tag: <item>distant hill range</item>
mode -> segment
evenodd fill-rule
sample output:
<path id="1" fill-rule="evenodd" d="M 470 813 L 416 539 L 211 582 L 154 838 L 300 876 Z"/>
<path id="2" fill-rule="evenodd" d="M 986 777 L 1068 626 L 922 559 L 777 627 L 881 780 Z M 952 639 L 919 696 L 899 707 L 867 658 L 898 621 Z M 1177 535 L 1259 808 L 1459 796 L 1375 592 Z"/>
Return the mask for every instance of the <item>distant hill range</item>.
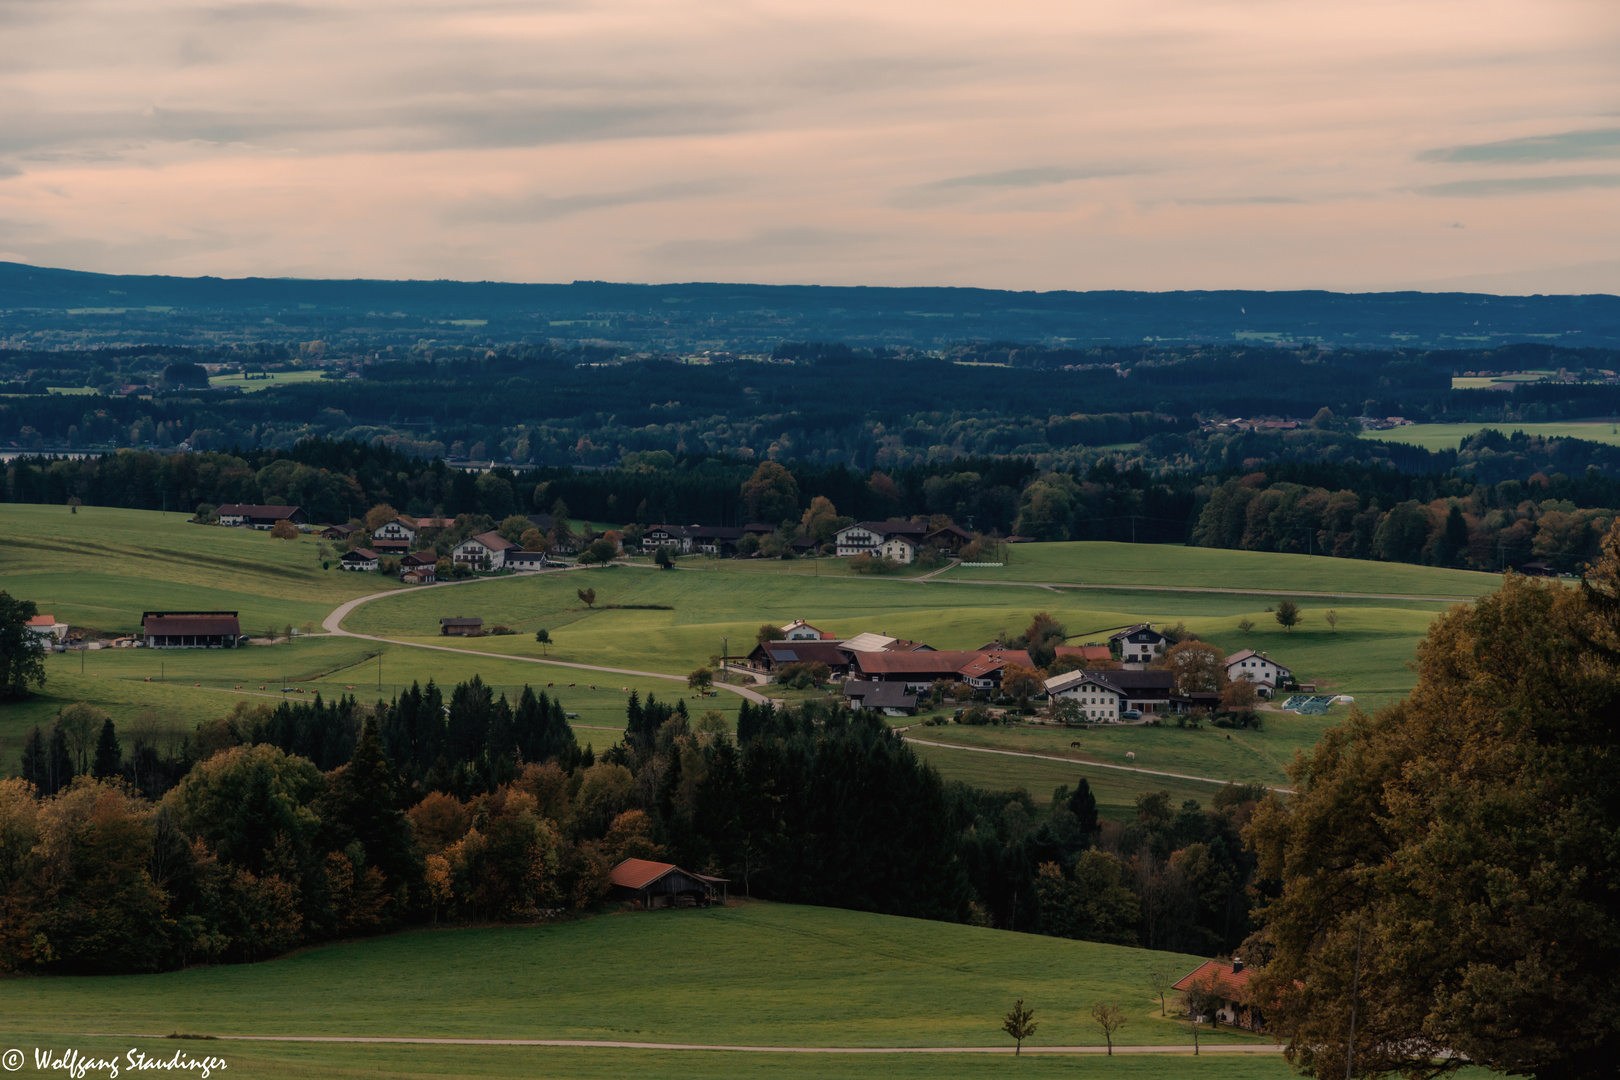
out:
<path id="1" fill-rule="evenodd" d="M 1620 297 L 1609 295 L 1508 297 L 1465 293 L 1338 293 L 1322 291 L 1024 292 L 966 288 L 890 288 L 711 284 L 518 284 L 493 282 L 194 278 L 110 275 L 0 263 L 0 338 L 14 347 L 78 347 L 119 344 L 207 345 L 238 341 L 364 341 L 375 344 L 573 341 L 608 341 L 651 352 L 767 352 L 782 341 L 843 341 L 854 345 L 934 348 L 969 341 L 1059 345 L 1236 343 L 1371 348 L 1483 348 L 1526 341 L 1575 348 L 1620 346 Z"/>

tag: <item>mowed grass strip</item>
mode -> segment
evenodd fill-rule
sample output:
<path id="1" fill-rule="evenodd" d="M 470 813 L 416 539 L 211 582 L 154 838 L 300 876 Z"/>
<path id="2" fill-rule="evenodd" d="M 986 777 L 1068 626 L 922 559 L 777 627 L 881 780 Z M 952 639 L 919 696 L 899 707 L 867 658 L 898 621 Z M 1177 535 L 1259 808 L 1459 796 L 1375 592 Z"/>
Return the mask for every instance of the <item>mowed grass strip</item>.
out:
<path id="1" fill-rule="evenodd" d="M 0 1032 L 115 1032 L 583 1039 L 792 1046 L 975 1046 L 1004 1044 L 999 1022 L 1016 997 L 1023 996 L 1042 1020 L 1038 1041 L 1050 1045 L 1100 1045 L 1103 1037 L 1085 1014 L 1094 1000 L 1117 1000 L 1131 1016 L 1122 1041 L 1146 1045 L 1180 1044 L 1187 1036 L 1179 1024 L 1159 1017 L 1148 974 L 1159 969 L 1179 978 L 1204 958 L 843 910 L 747 902 L 735 907 L 621 914 L 551 925 L 424 931 L 322 947 L 261 964 L 192 969 L 152 976 L 18 978 L 0 982 Z M 1222 1030 L 1214 1039 L 1245 1042 L 1253 1037 Z"/>
<path id="2" fill-rule="evenodd" d="M 667 1080 L 705 1080 L 742 1075 L 777 1080 L 971 1080 L 1005 1076 L 1011 1066 L 1021 1075 L 1059 1080 L 1158 1080 L 1169 1075 L 1195 1080 L 1286 1080 L 1294 1075 L 1279 1053 L 1133 1056 L 1025 1055 L 1010 1065 L 1002 1056 L 978 1054 L 878 1054 L 754 1053 L 555 1047 L 514 1047 L 473 1045 L 268 1043 L 223 1040 L 115 1039 L 22 1033 L 9 1040 L 24 1049 L 31 1070 L 36 1046 L 62 1053 L 75 1048 L 85 1057 L 117 1058 L 126 1072 L 128 1050 L 167 1062 L 177 1051 L 194 1058 L 224 1058 L 230 1074 L 270 1080 L 366 1078 L 370 1080 L 412 1080 L 441 1077 L 475 1080 L 619 1080 L 634 1076 L 655 1076 Z"/>
<path id="3" fill-rule="evenodd" d="M 1415 424 L 1382 431 L 1364 431 L 1362 438 L 1417 446 L 1430 450 L 1457 449 L 1463 440 L 1486 428 L 1496 430 L 1507 436 L 1519 431 L 1546 438 L 1571 438 L 1620 446 L 1620 432 L 1611 421 L 1566 421 L 1562 422 L 1517 423 Z M 1496 380 L 1475 380 L 1489 383 Z"/>
<path id="4" fill-rule="evenodd" d="M 1006 545 L 1006 567 L 954 567 L 940 578 L 1127 586 L 1139 585 L 1252 590 L 1263 593 L 1293 591 L 1471 598 L 1492 590 L 1501 583 L 1498 574 L 1315 556 L 1162 545 L 1136 545 L 1103 541 Z"/>
<path id="5" fill-rule="evenodd" d="M 74 515 L 65 507 L 7 503 L 0 510 L 0 546 L 7 554 L 3 588 L 74 626 L 119 633 L 138 632 L 143 610 L 237 610 L 244 633 L 259 635 L 270 627 L 317 625 L 338 604 L 358 596 L 404 586 L 382 575 L 342 572 L 334 561 L 323 571 L 315 536 L 306 534 L 293 541 L 279 541 L 263 531 L 191 524 L 185 514 L 85 506 Z"/>

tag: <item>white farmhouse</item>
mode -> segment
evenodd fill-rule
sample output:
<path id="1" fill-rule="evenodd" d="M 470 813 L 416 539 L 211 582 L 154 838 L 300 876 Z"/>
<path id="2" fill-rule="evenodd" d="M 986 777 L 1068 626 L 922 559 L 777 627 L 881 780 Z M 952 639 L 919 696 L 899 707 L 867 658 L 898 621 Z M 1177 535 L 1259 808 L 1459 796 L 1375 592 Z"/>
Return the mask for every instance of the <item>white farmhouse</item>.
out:
<path id="1" fill-rule="evenodd" d="M 902 565 L 910 564 L 915 560 L 917 552 L 917 543 L 907 535 L 897 534 L 886 538 L 879 549 L 879 555 Z"/>
<path id="2" fill-rule="evenodd" d="M 825 639 L 831 639 L 832 635 L 818 629 L 801 619 L 796 619 L 791 623 L 780 628 L 784 636 L 783 641 L 817 641 Z"/>
<path id="3" fill-rule="evenodd" d="M 1225 658 L 1228 680 L 1245 679 L 1256 684 L 1262 696 L 1270 697 L 1277 688 L 1293 681 L 1293 674 L 1291 670 L 1269 659 L 1265 653 L 1246 649 Z"/>
<path id="4" fill-rule="evenodd" d="M 403 518 L 397 518 L 379 527 L 373 534 L 373 539 L 380 541 L 390 541 L 408 544 L 414 541 L 417 534 L 417 530 L 414 524 Z"/>
<path id="5" fill-rule="evenodd" d="M 1080 705 L 1087 719 L 1102 721 L 1117 721 L 1126 706 L 1122 692 L 1108 683 L 1103 672 L 1075 670 L 1047 679 L 1044 684 L 1050 698 L 1055 701 L 1060 698 L 1073 700 Z"/>
<path id="6" fill-rule="evenodd" d="M 881 555 L 886 544 L 894 538 L 904 536 L 913 542 L 913 559 L 915 546 L 929 531 L 927 526 L 908 522 L 881 522 L 867 521 L 854 524 L 839 530 L 835 537 L 836 552 L 839 557 L 846 557 L 862 554 Z"/>
<path id="7" fill-rule="evenodd" d="M 454 563 L 475 570 L 495 570 L 503 567 L 506 552 L 520 550 L 520 546 L 491 531 L 469 538 L 454 548 L 451 556 Z"/>
<path id="8" fill-rule="evenodd" d="M 341 558 L 340 563 L 343 570 L 360 572 L 375 571 L 379 569 L 379 556 L 375 551 L 365 548 L 358 548 L 344 554 Z"/>
<path id="9" fill-rule="evenodd" d="M 53 615 L 47 614 L 39 614 L 29 619 L 27 623 L 28 630 L 46 641 L 64 641 L 69 628 L 68 624 L 57 621 Z"/>
<path id="10" fill-rule="evenodd" d="M 1166 636 L 1154 630 L 1150 624 L 1137 624 L 1110 636 L 1110 642 L 1119 645 L 1121 661 L 1125 663 L 1149 663 L 1162 654 L 1173 642 Z"/>

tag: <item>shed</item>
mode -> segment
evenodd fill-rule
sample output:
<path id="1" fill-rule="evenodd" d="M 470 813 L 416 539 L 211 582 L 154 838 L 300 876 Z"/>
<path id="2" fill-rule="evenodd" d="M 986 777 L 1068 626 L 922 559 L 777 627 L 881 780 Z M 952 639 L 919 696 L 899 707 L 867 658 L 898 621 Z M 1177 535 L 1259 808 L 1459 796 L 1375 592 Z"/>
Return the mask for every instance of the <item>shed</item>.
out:
<path id="1" fill-rule="evenodd" d="M 230 648 L 239 645 L 242 637 L 237 611 L 203 611 L 199 612 L 145 612 L 141 618 L 146 647 L 155 648 Z"/>
<path id="2" fill-rule="evenodd" d="M 482 617 L 450 617 L 440 619 L 441 635 L 446 636 L 478 636 L 482 634 Z"/>
<path id="3" fill-rule="evenodd" d="M 686 871 L 673 864 L 633 858 L 628 858 L 615 866 L 610 875 L 611 897 L 616 900 L 636 902 L 645 909 L 675 907 L 706 906 L 717 901 L 725 902 L 729 880 Z"/>

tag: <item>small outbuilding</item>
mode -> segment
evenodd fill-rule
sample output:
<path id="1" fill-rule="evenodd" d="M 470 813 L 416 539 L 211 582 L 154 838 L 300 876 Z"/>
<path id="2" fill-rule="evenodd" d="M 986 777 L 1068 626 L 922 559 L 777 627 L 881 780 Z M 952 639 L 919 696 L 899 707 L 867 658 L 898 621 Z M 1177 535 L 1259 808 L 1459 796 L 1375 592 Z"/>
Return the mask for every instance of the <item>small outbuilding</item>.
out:
<path id="1" fill-rule="evenodd" d="M 440 619 L 441 635 L 446 636 L 482 636 L 482 617 L 450 617 Z"/>
<path id="2" fill-rule="evenodd" d="M 726 900 L 729 880 L 686 871 L 673 864 L 633 858 L 628 858 L 615 866 L 610 875 L 612 899 L 636 903 L 645 909 L 702 906 Z"/>

